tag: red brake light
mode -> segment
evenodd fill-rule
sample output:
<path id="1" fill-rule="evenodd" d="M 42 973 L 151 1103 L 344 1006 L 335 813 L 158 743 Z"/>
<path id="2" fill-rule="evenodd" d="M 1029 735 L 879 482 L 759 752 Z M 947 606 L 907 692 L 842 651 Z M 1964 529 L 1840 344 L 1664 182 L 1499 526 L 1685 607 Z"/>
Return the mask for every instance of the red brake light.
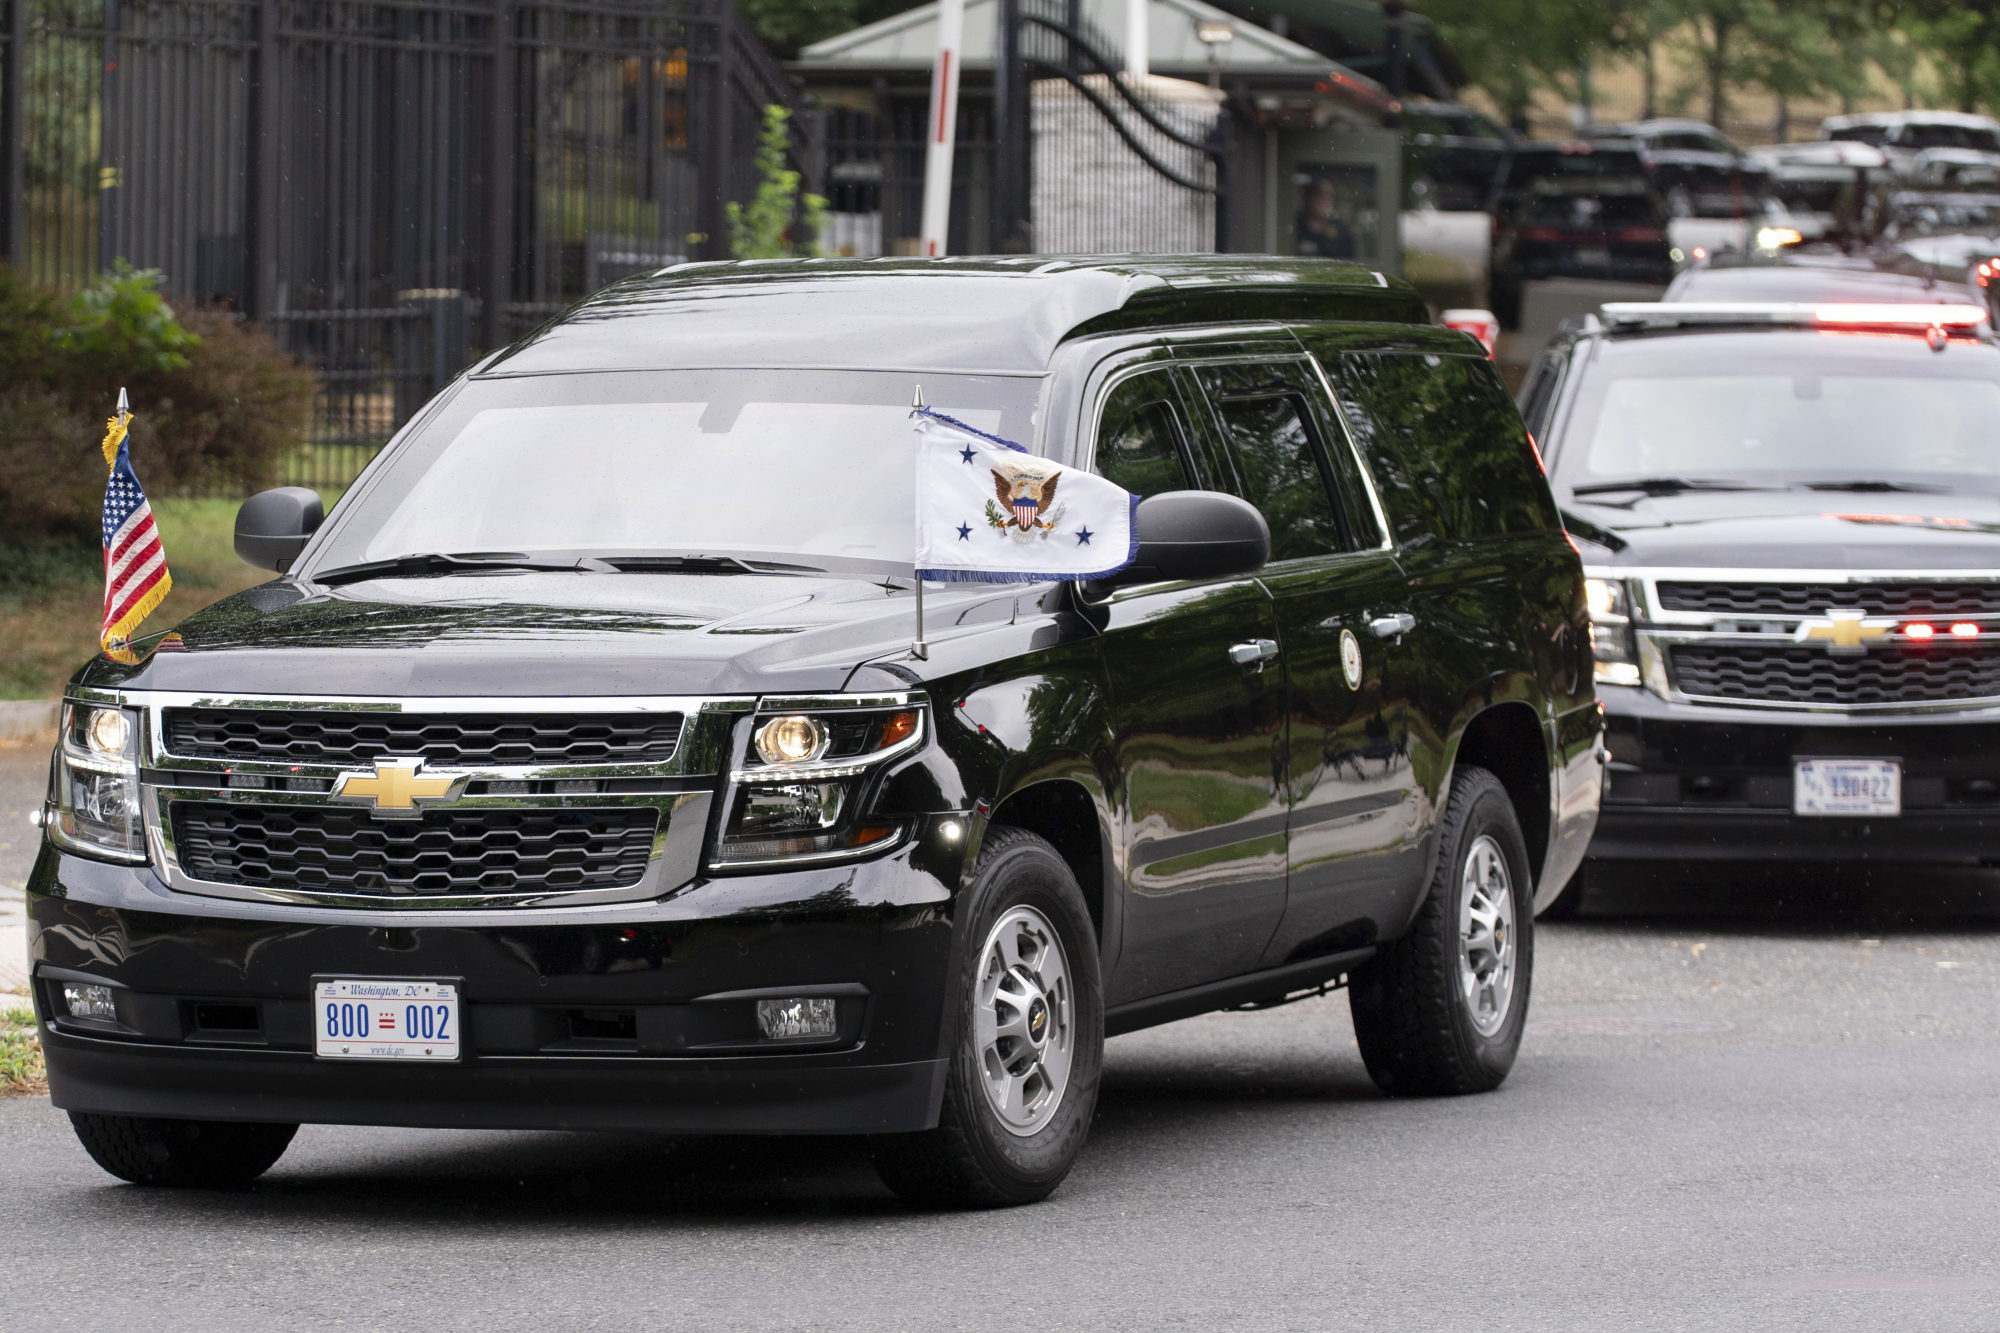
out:
<path id="1" fill-rule="evenodd" d="M 1872 327 L 1877 328 L 1898 326 L 1924 329 L 1937 328 L 1969 328 L 1986 321 L 1988 312 L 1980 306 L 1945 304 L 1931 305 L 1850 303 L 1825 305 L 1814 308 L 1814 321 L 1823 326 Z"/>
<path id="2" fill-rule="evenodd" d="M 1933 625 L 1923 622 L 1914 622 L 1906 624 L 1903 628 L 1903 633 L 1907 638 L 1917 641 L 1927 641 L 1933 638 L 1936 632 Z"/>
<path id="3" fill-rule="evenodd" d="M 1664 242 L 1667 238 L 1666 232 L 1656 228 L 1633 227 L 1621 229 L 1614 234 L 1613 239 L 1630 242 Z"/>
<path id="4" fill-rule="evenodd" d="M 1965 639 L 1977 638 L 1981 632 L 1980 626 L 1972 622 L 1954 622 L 1949 629 L 1954 637 Z"/>

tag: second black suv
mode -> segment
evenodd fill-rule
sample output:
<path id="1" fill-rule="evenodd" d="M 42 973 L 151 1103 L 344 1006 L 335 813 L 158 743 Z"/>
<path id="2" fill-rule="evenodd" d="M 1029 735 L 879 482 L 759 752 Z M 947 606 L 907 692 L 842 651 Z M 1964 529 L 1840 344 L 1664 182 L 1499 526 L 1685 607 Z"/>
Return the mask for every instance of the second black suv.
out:
<path id="1" fill-rule="evenodd" d="M 2000 414 L 2000 354 L 1981 305 L 1692 302 L 1615 305 L 1563 333 L 1532 369 L 1523 390 L 1523 414 L 1546 450 L 1556 492 L 1589 566 L 1599 693 L 1606 709 L 1611 760 L 1601 825 L 1589 855 L 1602 860 L 1783 860 L 1990 864 L 2000 821 Z"/>
<path id="2" fill-rule="evenodd" d="M 1473 340 L 1429 325 L 1413 289 L 1365 269 L 1316 261 L 1038 260 L 696 264 L 617 284 L 460 379 L 404 430 L 322 524 L 311 492 L 254 497 L 238 521 L 239 549 L 283 577 L 205 610 L 131 662 L 94 660 L 69 685 L 42 850 L 29 883 L 34 988 L 54 1097 L 100 1165 L 137 1182 L 223 1184 L 268 1168 L 300 1122 L 870 1134 L 887 1182 L 911 1198 L 996 1204 L 1041 1198 L 1067 1173 L 1091 1121 L 1105 1036 L 1225 1007 L 1270 1005 L 1346 983 L 1366 1067 L 1394 1093 L 1463 1093 L 1497 1086 L 1514 1060 L 1530 996 L 1533 911 L 1571 876 L 1593 829 L 1601 771 L 1582 573 L 1513 405 Z M 930 590 L 926 647 L 912 644 L 916 390 L 936 409 L 1052 461 L 1023 539 L 1089 540 L 1060 513 L 1061 469 L 1094 470 L 1139 496 L 1136 561 L 1098 584 L 944 583 Z"/>

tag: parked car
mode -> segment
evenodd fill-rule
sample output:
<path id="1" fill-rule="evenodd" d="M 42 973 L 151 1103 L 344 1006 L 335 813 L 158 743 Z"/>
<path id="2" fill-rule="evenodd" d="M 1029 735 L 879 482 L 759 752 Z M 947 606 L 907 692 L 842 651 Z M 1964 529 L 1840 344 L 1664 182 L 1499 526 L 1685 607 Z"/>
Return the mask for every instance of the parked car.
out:
<path id="1" fill-rule="evenodd" d="M 1520 398 L 1591 579 L 1596 680 L 1607 714 L 1611 762 L 1600 826 L 1590 854 L 1595 862 L 1757 860 L 1979 865 L 1990 861 L 2000 814 L 2000 462 L 2000 354 L 1982 306 L 1811 303 L 1675 303 L 1608 305 L 1558 338 L 1531 368 Z"/>
<path id="2" fill-rule="evenodd" d="M 1910 183 L 1917 188 L 1952 191 L 1964 193 L 2000 191 L 2000 153 L 1958 148 L 1924 149 L 1915 155 L 1908 174 Z"/>
<path id="3" fill-rule="evenodd" d="M 34 985 L 53 1098 L 102 1167 L 139 1183 L 226 1185 L 268 1169 L 301 1122 L 870 1135 L 883 1178 L 910 1199 L 987 1205 L 1040 1199 L 1068 1172 L 1090 1127 L 1105 1036 L 1221 1008 L 1274 1005 L 1346 985 L 1363 1062 L 1396 1094 L 1466 1093 L 1497 1086 L 1515 1059 L 1530 996 L 1534 907 L 1562 889 L 1589 842 L 1602 775 L 1581 570 L 1517 412 L 1473 339 L 1435 326 L 1411 286 L 1349 264 L 1201 258 L 697 263 L 618 283 L 460 377 L 401 432 L 323 522 L 310 491 L 264 492 L 238 516 L 238 551 L 281 575 L 72 678 L 28 900 Z M 943 582 L 930 590 L 925 647 L 914 646 L 912 394 L 1057 469 L 992 527 L 1087 541 L 1050 502 L 1063 469 L 1094 470 L 1138 496 L 1133 563 L 1090 584 Z"/>
<path id="4" fill-rule="evenodd" d="M 1954 193 L 1906 191 L 1893 195 L 1887 203 L 1879 244 L 1894 254 L 1957 277 L 1971 278 L 1979 264 L 2000 255 L 2000 195 L 1979 193 Z"/>
<path id="5" fill-rule="evenodd" d="M 1969 149 L 1988 154 L 2000 154 L 2000 121 L 1984 115 L 1938 110 L 1913 110 L 1909 111 L 1862 113 L 1829 117 L 1821 125 L 1821 140 L 1868 144 L 1883 150 L 1899 173 L 1908 173 L 1914 168 L 1920 153 L 1930 149 Z"/>
<path id="6" fill-rule="evenodd" d="M 1484 208 L 1495 177 L 1503 167 L 1515 136 L 1480 112 L 1450 102 L 1407 101 L 1401 114 L 1404 142 L 1405 209 L 1410 211 L 1475 212 Z"/>
<path id="7" fill-rule="evenodd" d="M 1592 128 L 1589 135 L 1596 140 L 1622 140 L 1631 144 L 1639 153 L 1653 183 L 1674 217 L 1761 219 L 1769 212 L 1771 171 L 1706 122 L 1684 119 L 1654 119 Z"/>
<path id="8" fill-rule="evenodd" d="M 1753 148 L 1748 154 L 1771 171 L 1771 195 L 1784 217 L 1772 220 L 1798 230 L 1805 242 L 1824 240 L 1855 247 L 1871 238 L 1878 221 L 1876 198 L 1896 174 L 1882 149 L 1862 142 L 1842 140 L 1805 142 Z"/>
<path id="9" fill-rule="evenodd" d="M 1583 278 L 1665 286 L 1674 274 L 1665 204 L 1649 182 L 1636 151 L 1623 143 L 1530 145 L 1517 150 L 1496 187 L 1492 204 L 1494 237 L 1490 285 L 1490 306 L 1508 329 L 1519 325 L 1523 283 L 1547 278 Z"/>

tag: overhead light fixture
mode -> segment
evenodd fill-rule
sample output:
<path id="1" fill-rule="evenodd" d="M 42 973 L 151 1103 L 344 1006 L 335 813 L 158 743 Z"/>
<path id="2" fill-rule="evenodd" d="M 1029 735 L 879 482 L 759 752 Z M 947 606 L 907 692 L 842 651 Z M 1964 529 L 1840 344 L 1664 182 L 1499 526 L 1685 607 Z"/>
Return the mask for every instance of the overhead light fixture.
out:
<path id="1" fill-rule="evenodd" d="M 1235 37 L 1235 24 L 1225 20 L 1199 20 L 1195 26 L 1195 35 L 1200 42 L 1211 47 L 1223 45 L 1232 42 Z"/>

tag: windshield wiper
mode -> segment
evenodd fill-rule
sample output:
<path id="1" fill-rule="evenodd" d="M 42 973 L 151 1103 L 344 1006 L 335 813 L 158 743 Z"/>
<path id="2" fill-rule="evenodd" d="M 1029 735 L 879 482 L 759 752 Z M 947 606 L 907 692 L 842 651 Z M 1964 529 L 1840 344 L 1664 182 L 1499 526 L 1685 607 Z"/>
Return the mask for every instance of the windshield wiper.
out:
<path id="1" fill-rule="evenodd" d="M 1927 484 L 1898 482 L 1884 479 L 1855 479 L 1842 481 L 1804 483 L 1804 488 L 1815 491 L 1858 492 L 1884 493 L 1888 492 L 1943 493 L 1948 491 L 1949 487 Z"/>
<path id="2" fill-rule="evenodd" d="M 1569 488 L 1572 495 L 1579 496 L 1634 491 L 1654 496 L 1662 496 L 1695 491 L 1745 491 L 1771 489 L 1742 483 L 1672 477 L 1649 477 L 1612 482 L 1594 483 Z"/>
<path id="3" fill-rule="evenodd" d="M 699 554 L 614 554 L 591 557 L 585 564 L 618 572 L 647 572 L 752 573 L 823 573 L 827 571 L 815 566 L 751 560 L 730 556 Z"/>
<path id="4" fill-rule="evenodd" d="M 535 560 L 522 553 L 502 552 L 472 552 L 459 554 L 417 553 L 348 565 L 313 573 L 310 581 L 323 585 L 334 585 L 380 577 L 430 577 L 482 570 L 518 570 L 580 572 L 584 567 L 574 560 L 558 561 Z"/>

